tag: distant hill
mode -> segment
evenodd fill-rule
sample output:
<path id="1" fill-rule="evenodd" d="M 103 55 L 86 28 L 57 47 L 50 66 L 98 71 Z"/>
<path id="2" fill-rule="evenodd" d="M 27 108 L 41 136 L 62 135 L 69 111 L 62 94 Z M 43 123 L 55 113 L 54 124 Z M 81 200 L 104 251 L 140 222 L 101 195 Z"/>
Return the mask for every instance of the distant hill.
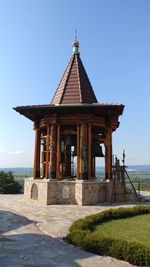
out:
<path id="1" fill-rule="evenodd" d="M 130 172 L 133 171 L 136 172 L 140 172 L 138 171 L 143 172 L 150 172 L 150 165 L 130 165 L 130 167 L 129 165 L 127 169 L 129 173 Z"/>
<path id="2" fill-rule="evenodd" d="M 127 169 L 127 171 L 130 177 L 131 180 L 132 178 L 132 182 L 137 183 L 139 182 L 145 184 L 150 184 L 150 165 L 129 165 Z M 6 172 L 11 171 L 14 175 L 15 180 L 19 182 L 22 186 L 23 188 L 24 184 L 24 178 L 31 177 L 33 176 L 33 168 L 18 167 L 14 168 L 0 168 L 0 171 L 4 171 Z M 105 175 L 105 171 L 104 167 L 97 167 L 96 171 L 96 175 L 98 179 L 100 179 L 98 178 L 104 179 Z"/>
<path id="3" fill-rule="evenodd" d="M 6 172 L 11 171 L 13 174 L 18 175 L 32 176 L 33 170 L 33 168 L 29 167 L 30 168 L 22 167 L 18 167 L 14 168 L 0 168 L 0 171 L 4 171 Z M 150 165 L 128 165 L 127 167 L 127 171 L 130 172 L 148 172 L 149 174 L 150 170 Z M 97 171 L 101 173 L 104 173 L 104 167 L 97 167 Z"/>
<path id="4" fill-rule="evenodd" d="M 5 171 L 6 172 L 10 171 L 14 174 L 16 175 L 20 175 L 31 176 L 33 172 L 33 168 L 19 167 L 15 167 L 17 168 L 0 168 L 0 171 Z"/>

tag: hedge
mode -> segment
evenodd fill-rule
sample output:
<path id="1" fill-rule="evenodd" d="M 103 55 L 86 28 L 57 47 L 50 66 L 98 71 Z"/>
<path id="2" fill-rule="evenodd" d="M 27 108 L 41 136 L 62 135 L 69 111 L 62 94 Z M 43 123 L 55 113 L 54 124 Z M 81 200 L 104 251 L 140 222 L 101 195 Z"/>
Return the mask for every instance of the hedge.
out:
<path id="1" fill-rule="evenodd" d="M 111 256 L 123 260 L 127 261 L 135 265 L 142 266 L 150 266 L 150 248 L 144 246 L 137 242 L 131 242 L 126 240 L 109 238 L 110 237 L 99 237 L 92 231 L 95 226 L 107 221 L 114 220 L 122 219 L 123 218 L 127 218 L 139 215 L 150 214 L 150 206 L 138 206 L 131 208 L 127 208 L 109 209 L 100 213 L 88 216 L 73 223 L 71 227 L 69 228 L 69 232 L 65 239 L 70 243 L 82 248 L 86 251 L 105 256 Z"/>

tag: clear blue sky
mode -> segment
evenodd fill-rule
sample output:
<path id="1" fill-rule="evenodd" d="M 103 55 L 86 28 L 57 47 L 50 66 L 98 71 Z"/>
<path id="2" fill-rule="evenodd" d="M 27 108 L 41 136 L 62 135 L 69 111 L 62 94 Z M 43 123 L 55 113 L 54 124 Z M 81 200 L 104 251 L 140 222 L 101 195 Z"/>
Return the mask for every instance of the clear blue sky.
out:
<path id="1" fill-rule="evenodd" d="M 120 120 L 120 128 L 113 134 L 113 150 L 114 154 L 121 155 L 123 149 L 127 150 L 127 164 L 150 164 L 150 108 L 150 1 L 148 0 L 76 0 L 12 0 L 0 0 L 0 122 L 1 126 L 0 135 L 0 167 L 5 167 L 32 166 L 33 162 L 34 136 L 34 132 L 32 129 L 32 122 L 12 110 L 12 107 L 31 104 L 45 104 L 49 103 L 53 95 L 65 68 L 71 56 L 72 50 L 71 45 L 74 38 L 74 32 L 77 27 L 81 57 L 99 102 L 121 103 L 125 105 L 124 113 Z"/>

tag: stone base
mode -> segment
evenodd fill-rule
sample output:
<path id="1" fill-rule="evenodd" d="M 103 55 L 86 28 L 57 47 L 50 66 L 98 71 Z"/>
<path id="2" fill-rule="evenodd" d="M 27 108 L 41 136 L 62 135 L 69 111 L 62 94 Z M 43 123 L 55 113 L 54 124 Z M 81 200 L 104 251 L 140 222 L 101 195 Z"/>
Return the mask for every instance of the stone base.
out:
<path id="1" fill-rule="evenodd" d="M 125 189 L 120 182 L 117 183 L 117 187 L 115 187 L 115 195 L 113 189 L 113 185 L 112 181 L 104 181 L 102 182 L 94 180 L 95 181 L 85 181 L 79 180 L 71 181 L 63 180 L 63 181 L 43 179 L 37 179 L 29 178 L 25 180 L 24 191 L 24 197 L 25 201 L 29 203 L 33 203 L 41 205 L 62 204 L 76 204 L 81 206 L 84 205 L 93 205 L 104 202 L 121 201 L 125 201 L 127 200 L 132 201 L 136 201 L 135 196 L 125 192 Z"/>

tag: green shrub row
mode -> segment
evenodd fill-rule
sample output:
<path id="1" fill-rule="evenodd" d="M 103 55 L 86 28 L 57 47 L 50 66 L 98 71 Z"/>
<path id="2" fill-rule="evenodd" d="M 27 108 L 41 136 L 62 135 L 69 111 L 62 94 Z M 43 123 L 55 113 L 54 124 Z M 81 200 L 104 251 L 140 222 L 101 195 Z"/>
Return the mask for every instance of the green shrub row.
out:
<path id="1" fill-rule="evenodd" d="M 132 217 L 138 215 L 142 215 L 150 213 L 150 206 L 134 206 L 136 207 L 129 208 L 125 208 L 109 209 L 99 213 L 92 215 L 87 216 L 83 219 L 81 219 L 73 223 L 71 227 L 68 229 L 71 231 L 78 229 L 84 230 L 88 230 L 92 231 L 95 226 L 102 223 L 107 221 L 120 219 Z"/>
<path id="2" fill-rule="evenodd" d="M 127 261 L 133 264 L 140 266 L 150 266 L 150 249 L 141 245 L 137 242 L 130 242 L 125 240 L 109 238 L 105 237 L 99 237 L 94 233 L 92 231 L 96 225 L 110 220 L 126 218 L 150 213 L 150 206 L 138 206 L 131 208 L 126 208 L 110 209 L 97 214 L 91 215 L 77 221 L 73 223 L 69 230 L 69 232 L 66 238 L 68 242 L 82 248 L 87 251 L 101 255 L 110 256 Z"/>

